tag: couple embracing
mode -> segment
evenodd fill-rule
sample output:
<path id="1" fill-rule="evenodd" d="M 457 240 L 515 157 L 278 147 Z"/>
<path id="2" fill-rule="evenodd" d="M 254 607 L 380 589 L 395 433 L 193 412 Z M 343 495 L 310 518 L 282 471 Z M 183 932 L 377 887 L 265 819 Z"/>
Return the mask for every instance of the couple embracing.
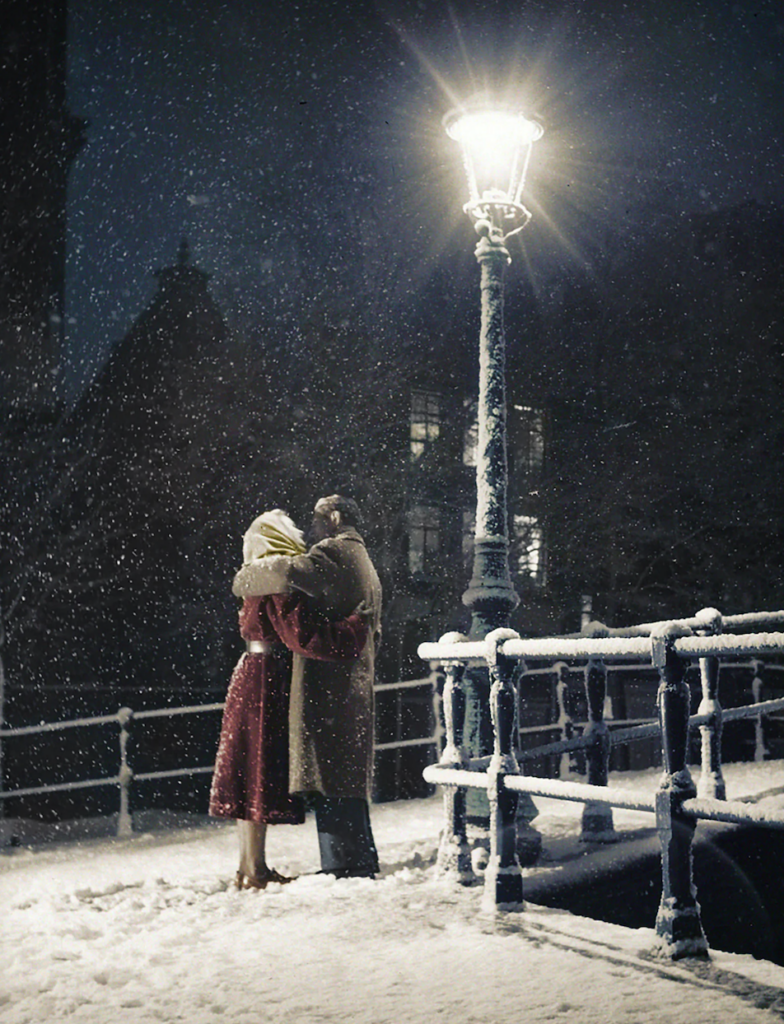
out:
<path id="1" fill-rule="evenodd" d="M 257 517 L 244 537 L 243 566 L 234 579 L 233 593 L 243 599 L 239 627 L 247 649 L 234 671 L 227 695 L 210 798 L 210 815 L 238 819 L 241 863 L 236 878 L 237 887 L 258 889 L 292 880 L 269 867 L 266 861 L 266 829 L 272 823 L 298 824 L 304 822 L 306 796 L 315 808 L 322 873 L 344 877 L 373 877 L 378 870 L 378 859 L 370 825 L 369 804 L 373 765 L 374 723 L 374 655 L 380 639 L 381 586 L 359 531 L 359 510 L 353 500 L 335 494 L 316 503 L 312 522 L 313 546 L 306 551 L 302 534 L 286 514 L 277 509 Z"/>

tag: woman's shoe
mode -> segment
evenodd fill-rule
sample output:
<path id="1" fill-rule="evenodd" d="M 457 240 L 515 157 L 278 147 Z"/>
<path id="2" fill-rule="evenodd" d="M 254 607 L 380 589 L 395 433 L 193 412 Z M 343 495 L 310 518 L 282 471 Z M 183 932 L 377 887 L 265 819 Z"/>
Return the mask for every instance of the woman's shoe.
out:
<path id="1" fill-rule="evenodd" d="M 295 878 L 282 875 L 273 869 L 269 868 L 260 876 L 248 875 L 240 870 L 237 871 L 235 879 L 235 885 L 238 890 L 247 889 L 263 890 L 271 883 L 283 885 L 292 882 Z"/>
<path id="2" fill-rule="evenodd" d="M 235 877 L 235 886 L 238 890 L 249 889 L 254 889 L 261 890 L 265 889 L 268 883 L 269 879 L 265 878 L 260 878 L 250 875 L 246 875 L 240 870 L 238 870 Z"/>

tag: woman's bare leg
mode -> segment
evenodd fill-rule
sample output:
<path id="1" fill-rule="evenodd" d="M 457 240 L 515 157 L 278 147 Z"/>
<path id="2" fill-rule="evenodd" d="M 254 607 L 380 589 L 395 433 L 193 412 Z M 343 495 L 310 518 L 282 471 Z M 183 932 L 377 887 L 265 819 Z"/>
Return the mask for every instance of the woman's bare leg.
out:
<path id="1" fill-rule="evenodd" d="M 238 821 L 240 856 L 240 865 L 237 875 L 237 888 L 265 888 L 268 883 L 285 884 L 295 879 L 283 875 L 268 866 L 266 862 L 266 824 L 243 820 Z"/>
<path id="2" fill-rule="evenodd" d="M 240 859 L 239 870 L 242 875 L 257 879 L 264 879 L 268 872 L 266 861 L 266 838 L 267 824 L 244 820 L 238 820 Z"/>

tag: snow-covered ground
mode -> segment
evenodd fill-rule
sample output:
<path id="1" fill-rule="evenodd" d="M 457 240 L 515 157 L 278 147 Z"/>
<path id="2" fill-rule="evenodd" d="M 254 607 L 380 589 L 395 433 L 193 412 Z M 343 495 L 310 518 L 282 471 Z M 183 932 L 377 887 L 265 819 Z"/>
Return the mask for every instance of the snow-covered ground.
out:
<path id="1" fill-rule="evenodd" d="M 269 860 L 281 870 L 302 875 L 294 883 L 262 892 L 236 891 L 230 886 L 236 859 L 234 826 L 216 823 L 136 834 L 128 839 L 93 839 L 17 850 L 0 856 L 0 900 L 4 909 L 0 941 L 0 1024 L 189 1022 L 324 1024 L 348 1021 L 358 1024 L 429 1024 L 442 1020 L 463 1024 L 564 1021 L 577 1024 L 688 1022 L 692 1024 L 760 1024 L 784 1018 L 784 968 L 748 956 L 713 952 L 711 964 L 670 963 L 652 957 L 653 931 L 604 924 L 527 903 L 524 913 L 493 917 L 480 914 L 480 890 L 454 887 L 437 878 L 432 864 L 441 820 L 441 800 L 436 798 L 374 806 L 372 816 L 383 869 L 379 880 L 337 880 L 311 874 L 319 867 L 313 819 L 301 827 L 277 826 L 270 831 Z M 577 830 L 580 805 L 536 798 L 541 813 L 535 824 L 547 837 L 562 837 Z M 733 798 L 771 788 L 772 764 L 729 768 L 727 784 Z M 616 825 L 625 829 L 651 826 L 651 816 L 616 810 Z M 655 774 L 615 776 L 611 783 L 655 786 Z"/>

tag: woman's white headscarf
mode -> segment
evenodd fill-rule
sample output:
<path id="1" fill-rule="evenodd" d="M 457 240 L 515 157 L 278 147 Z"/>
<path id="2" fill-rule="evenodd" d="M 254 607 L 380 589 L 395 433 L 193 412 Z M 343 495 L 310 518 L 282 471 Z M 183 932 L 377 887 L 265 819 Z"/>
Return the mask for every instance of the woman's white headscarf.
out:
<path id="1" fill-rule="evenodd" d="M 304 553 L 306 549 L 302 532 L 295 525 L 291 518 L 283 510 L 275 509 L 264 513 L 255 520 L 245 534 L 243 541 L 243 561 L 247 563 L 271 555 L 281 555 L 296 556 Z"/>

